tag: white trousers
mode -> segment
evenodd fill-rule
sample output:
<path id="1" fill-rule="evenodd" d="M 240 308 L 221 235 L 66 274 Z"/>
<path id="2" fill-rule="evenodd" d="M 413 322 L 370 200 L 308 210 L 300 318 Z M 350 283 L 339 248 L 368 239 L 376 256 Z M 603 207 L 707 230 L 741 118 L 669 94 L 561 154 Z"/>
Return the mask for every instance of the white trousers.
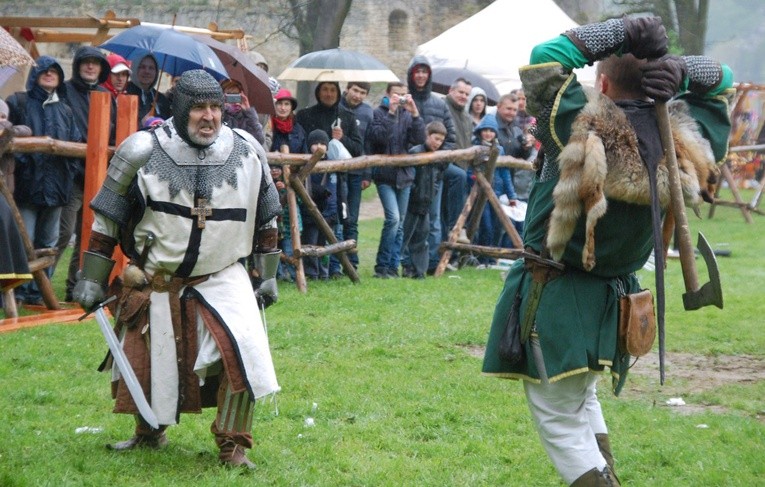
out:
<path id="1" fill-rule="evenodd" d="M 540 384 L 523 381 L 528 406 L 544 448 L 561 477 L 569 485 L 586 472 L 594 468 L 601 470 L 607 465 L 599 449 L 595 434 L 607 433 L 607 429 L 600 405 L 596 395 L 596 384 L 600 374 L 587 372 L 562 379 L 550 384 L 544 375 Z M 535 358 L 542 359 L 536 338 L 532 337 L 532 348 L 536 345 Z M 544 363 L 537 369 L 544 372 Z"/>

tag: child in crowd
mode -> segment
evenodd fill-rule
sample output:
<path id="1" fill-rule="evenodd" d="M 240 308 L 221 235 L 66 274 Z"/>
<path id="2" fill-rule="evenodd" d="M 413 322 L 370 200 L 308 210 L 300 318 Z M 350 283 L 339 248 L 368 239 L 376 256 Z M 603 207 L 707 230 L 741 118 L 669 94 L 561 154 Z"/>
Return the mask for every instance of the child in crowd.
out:
<path id="1" fill-rule="evenodd" d="M 430 206 L 435 194 L 435 180 L 439 164 L 445 165 L 449 163 L 434 163 L 416 166 L 414 180 L 404 221 L 403 240 L 404 255 L 403 268 L 403 276 L 415 279 L 423 279 L 428 268 L 429 258 L 428 237 L 430 228 L 429 213 Z M 412 147 L 408 153 L 415 154 L 440 150 L 447 135 L 446 127 L 439 121 L 433 121 L 426 125 L 426 136 L 425 143 Z"/>
<path id="2" fill-rule="evenodd" d="M 475 239 L 478 245 L 487 246 L 498 246 L 501 235 L 501 224 L 498 218 L 494 213 L 491 206 L 487 203 L 481 216 L 478 235 Z M 473 141 L 473 145 L 482 145 L 490 147 L 497 143 L 498 125 L 494 114 L 485 115 L 475 128 Z M 496 196 L 506 195 L 510 206 L 515 206 L 517 199 L 509 168 L 503 167 L 496 167 L 494 171 L 492 185 Z M 484 265 L 490 265 L 494 263 L 493 259 L 481 255 L 479 262 Z M 475 183 L 475 175 L 472 174 L 472 170 L 468 168 L 468 182 L 469 186 Z M 500 155 L 504 155 L 504 151 L 501 145 L 498 145 Z"/>
<path id="3" fill-rule="evenodd" d="M 333 229 L 338 219 L 338 210 L 336 193 L 337 189 L 337 177 L 335 173 L 311 173 L 308 179 L 307 189 L 312 199 L 318 208 L 327 224 Z M 318 225 L 305 206 L 301 206 L 303 223 L 302 244 L 321 246 L 326 245 L 326 237 L 321 231 Z M 316 257 L 304 257 L 304 266 L 306 278 L 312 280 L 320 279 L 325 280 L 329 279 L 329 259 L 320 259 Z M 329 137 L 323 130 L 317 129 L 309 133 L 307 140 L 307 145 L 312 155 L 320 148 L 327 151 L 329 143 Z"/>

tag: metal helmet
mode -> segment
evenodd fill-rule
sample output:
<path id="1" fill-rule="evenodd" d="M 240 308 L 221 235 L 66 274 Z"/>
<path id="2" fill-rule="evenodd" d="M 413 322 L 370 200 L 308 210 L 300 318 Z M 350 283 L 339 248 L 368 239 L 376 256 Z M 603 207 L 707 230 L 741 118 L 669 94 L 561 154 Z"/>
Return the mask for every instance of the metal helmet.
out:
<path id="1" fill-rule="evenodd" d="M 172 105 L 175 129 L 184 141 L 193 146 L 198 146 L 191 139 L 188 133 L 189 114 L 193 106 L 206 102 L 224 105 L 224 96 L 222 88 L 212 75 L 203 70 L 191 70 L 183 73 L 175 87 Z"/>

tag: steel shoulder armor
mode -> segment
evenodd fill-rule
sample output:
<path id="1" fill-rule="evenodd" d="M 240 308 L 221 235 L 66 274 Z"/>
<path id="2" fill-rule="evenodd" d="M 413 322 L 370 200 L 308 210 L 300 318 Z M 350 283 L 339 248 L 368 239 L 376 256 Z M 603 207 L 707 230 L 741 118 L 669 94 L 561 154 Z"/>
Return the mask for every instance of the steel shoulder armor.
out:
<path id="1" fill-rule="evenodd" d="M 127 138 L 117 149 L 109 164 L 105 181 L 94 199 L 90 202 L 90 207 L 95 211 L 102 214 L 111 220 L 122 226 L 126 225 L 130 217 L 130 204 L 127 196 L 129 188 L 139 169 L 145 165 L 152 153 L 154 146 L 154 137 L 150 132 L 140 131 Z"/>

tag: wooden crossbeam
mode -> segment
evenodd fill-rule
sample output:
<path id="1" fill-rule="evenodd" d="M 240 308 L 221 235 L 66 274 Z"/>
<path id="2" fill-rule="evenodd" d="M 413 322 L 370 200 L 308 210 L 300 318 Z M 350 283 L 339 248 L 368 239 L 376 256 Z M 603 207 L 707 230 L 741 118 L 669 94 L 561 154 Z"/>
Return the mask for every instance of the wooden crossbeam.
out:
<path id="1" fill-rule="evenodd" d="M 499 150 L 496 145 L 489 150 L 488 159 L 484 152 L 478 152 L 471 162 L 472 170 L 476 177 L 476 181 L 454 226 L 449 233 L 447 240 L 440 245 L 441 257 L 434 273 L 435 278 L 441 276 L 444 272 L 453 252 L 458 251 L 467 252 L 496 258 L 512 255 L 511 251 L 520 252 L 523 248 L 523 242 L 509 217 L 505 214 L 492 186 L 493 174 L 497 164 Z M 471 241 L 480 223 L 484 208 L 487 201 L 491 207 L 505 231 L 510 237 L 516 249 L 506 249 L 468 244 L 457 243 L 460 233 L 468 221 L 467 236 Z"/>

